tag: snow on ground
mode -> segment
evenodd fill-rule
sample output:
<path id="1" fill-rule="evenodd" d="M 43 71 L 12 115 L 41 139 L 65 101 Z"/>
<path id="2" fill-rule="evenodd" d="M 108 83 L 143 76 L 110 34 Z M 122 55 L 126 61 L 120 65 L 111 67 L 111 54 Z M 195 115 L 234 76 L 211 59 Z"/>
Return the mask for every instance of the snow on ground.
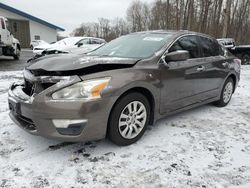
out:
<path id="1" fill-rule="evenodd" d="M 242 66 L 241 82 L 230 104 L 224 108 L 217 108 L 210 104 L 160 120 L 153 126 L 149 127 L 142 139 L 135 144 L 127 147 L 118 147 L 106 140 L 94 142 L 69 144 L 46 139 L 28 134 L 16 126 L 8 117 L 7 96 L 7 89 L 11 82 L 19 80 L 22 76 L 21 72 L 0 72 L 0 187 L 125 187 L 199 187 L 203 188 L 210 187 L 250 187 L 250 66 Z"/>

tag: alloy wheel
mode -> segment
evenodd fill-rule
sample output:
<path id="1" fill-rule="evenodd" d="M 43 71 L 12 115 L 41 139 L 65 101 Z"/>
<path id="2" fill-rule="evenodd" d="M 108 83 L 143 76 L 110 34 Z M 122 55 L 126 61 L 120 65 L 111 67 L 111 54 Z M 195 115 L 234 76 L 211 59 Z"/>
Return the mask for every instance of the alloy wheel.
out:
<path id="1" fill-rule="evenodd" d="M 139 135 L 140 133 L 143 129 L 145 125 L 147 118 L 147 113 L 146 108 L 143 103 L 142 103 L 138 101 L 132 101 L 134 102 L 130 102 L 122 111 L 119 119 L 119 123 L 118 128 L 119 128 L 119 132 L 123 138 L 128 139 L 132 139 Z"/>
<path id="2" fill-rule="evenodd" d="M 223 100 L 226 104 L 227 103 L 230 101 L 233 91 L 233 86 L 232 82 L 228 82 L 225 87 L 223 93 Z"/>

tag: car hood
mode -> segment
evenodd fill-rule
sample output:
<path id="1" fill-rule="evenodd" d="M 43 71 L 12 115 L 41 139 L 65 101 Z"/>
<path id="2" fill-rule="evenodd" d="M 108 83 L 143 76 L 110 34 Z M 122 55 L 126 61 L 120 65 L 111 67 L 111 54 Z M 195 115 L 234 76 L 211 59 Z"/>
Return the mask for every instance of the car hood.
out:
<path id="1" fill-rule="evenodd" d="M 51 46 L 51 44 L 40 44 L 36 46 L 35 47 L 34 49 L 36 50 L 37 49 L 44 49 L 52 47 Z"/>
<path id="2" fill-rule="evenodd" d="M 70 46 L 66 46 L 65 44 L 53 43 L 55 44 L 42 44 L 35 47 L 35 50 L 40 49 L 44 49 L 44 50 L 48 49 L 55 50 L 53 49 L 61 50 L 66 48 Z"/>
<path id="3" fill-rule="evenodd" d="M 50 54 L 66 53 L 81 54 L 85 54 L 90 52 L 102 46 L 104 44 L 95 44 L 91 45 L 84 45 L 80 47 L 72 46 L 74 47 L 68 47 L 61 49 L 63 48 L 51 48 L 44 50 L 44 52 L 43 53 L 48 55 L 48 54 L 52 55 Z"/>
<path id="4" fill-rule="evenodd" d="M 72 45 L 66 46 L 68 45 L 55 45 L 51 46 L 45 50 L 51 50 L 49 51 L 56 50 L 62 50 L 67 51 L 67 49 L 74 48 L 75 47 L 76 49 L 76 46 Z"/>
<path id="5" fill-rule="evenodd" d="M 27 69 L 33 71 L 37 71 L 39 70 L 52 72 L 65 71 L 71 71 L 88 68 L 93 68 L 97 66 L 103 66 L 101 67 L 109 66 L 109 70 L 112 65 L 117 68 L 117 67 L 132 66 L 137 63 L 140 59 L 128 58 L 109 57 L 97 56 L 87 56 L 89 55 L 84 56 L 75 54 L 58 54 L 60 55 L 55 55 L 45 56 L 32 61 L 26 68 Z"/>

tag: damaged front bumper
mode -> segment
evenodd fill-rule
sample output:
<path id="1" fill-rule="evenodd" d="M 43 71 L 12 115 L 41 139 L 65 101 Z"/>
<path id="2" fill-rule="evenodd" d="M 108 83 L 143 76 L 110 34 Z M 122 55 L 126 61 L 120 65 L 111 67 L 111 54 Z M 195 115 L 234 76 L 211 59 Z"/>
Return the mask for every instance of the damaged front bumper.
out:
<path id="1" fill-rule="evenodd" d="M 11 119 L 20 127 L 31 134 L 38 135 L 63 141 L 68 141 L 72 142 L 81 141 L 99 140 L 106 136 L 106 132 L 110 110 L 114 102 L 115 98 L 104 98 L 96 100 L 88 101 L 55 101 L 50 98 L 50 93 L 58 89 L 58 83 L 36 95 L 29 96 L 24 91 L 24 84 L 13 84 L 10 88 L 8 93 L 9 95 L 8 100 Z"/>

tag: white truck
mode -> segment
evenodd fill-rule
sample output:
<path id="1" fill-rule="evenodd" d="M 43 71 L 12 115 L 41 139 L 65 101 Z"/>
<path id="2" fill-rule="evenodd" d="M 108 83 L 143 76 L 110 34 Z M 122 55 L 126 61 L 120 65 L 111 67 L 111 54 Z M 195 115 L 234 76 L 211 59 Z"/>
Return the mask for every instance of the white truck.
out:
<path id="1" fill-rule="evenodd" d="M 8 20 L 4 17 L 0 16 L 0 56 L 10 56 L 14 57 L 15 60 L 18 60 L 20 56 L 21 49 L 19 41 L 15 38 L 9 30 Z"/>

